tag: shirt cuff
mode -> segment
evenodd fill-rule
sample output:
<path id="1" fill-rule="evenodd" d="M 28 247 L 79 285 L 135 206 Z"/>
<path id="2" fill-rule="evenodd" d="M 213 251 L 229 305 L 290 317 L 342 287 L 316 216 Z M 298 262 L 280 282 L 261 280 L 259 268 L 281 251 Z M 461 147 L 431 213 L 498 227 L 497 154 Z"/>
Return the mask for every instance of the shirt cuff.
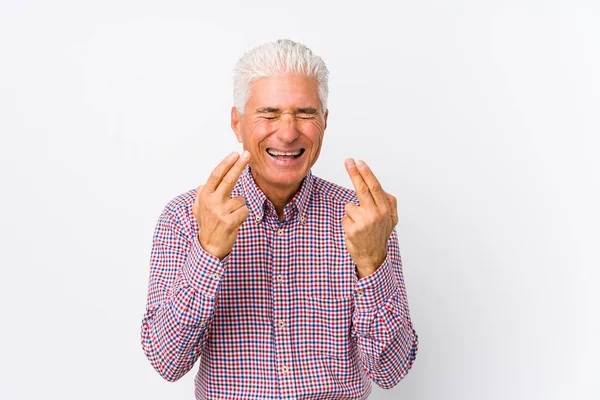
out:
<path id="1" fill-rule="evenodd" d="M 355 308 L 359 313 L 372 312 L 383 306 L 398 290 L 398 285 L 392 268 L 391 261 L 388 254 L 382 265 L 373 273 L 367 276 L 357 280 L 355 294 Z"/>
<path id="2" fill-rule="evenodd" d="M 186 261 L 182 268 L 183 276 L 185 280 L 191 287 L 199 292 L 204 296 L 210 298 L 214 297 L 219 286 L 219 284 L 226 269 L 226 264 L 229 258 L 229 254 L 221 260 L 217 257 L 205 251 L 199 243 L 197 236 L 195 236 L 191 244 Z"/>

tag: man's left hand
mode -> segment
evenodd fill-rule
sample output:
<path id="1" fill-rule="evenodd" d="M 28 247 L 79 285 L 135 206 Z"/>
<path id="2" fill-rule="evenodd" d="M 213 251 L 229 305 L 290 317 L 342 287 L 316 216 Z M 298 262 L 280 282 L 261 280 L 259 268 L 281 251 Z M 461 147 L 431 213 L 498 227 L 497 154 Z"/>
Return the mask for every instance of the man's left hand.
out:
<path id="1" fill-rule="evenodd" d="M 345 166 L 356 191 L 360 206 L 353 203 L 346 203 L 345 208 L 346 215 L 342 220 L 342 226 L 345 233 L 346 246 L 357 268 L 357 274 L 359 279 L 375 272 L 380 265 L 384 262 L 387 255 L 387 243 L 391 233 L 398 221 L 396 198 L 384 191 L 381 185 L 369 167 L 361 159 L 356 163 L 350 158 L 345 161 Z"/>

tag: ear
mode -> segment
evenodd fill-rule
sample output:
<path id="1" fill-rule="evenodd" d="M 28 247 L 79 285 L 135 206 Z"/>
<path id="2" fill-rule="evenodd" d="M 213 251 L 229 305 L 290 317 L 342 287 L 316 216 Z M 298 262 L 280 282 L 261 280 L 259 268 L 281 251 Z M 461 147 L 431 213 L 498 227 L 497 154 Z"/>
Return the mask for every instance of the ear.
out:
<path id="1" fill-rule="evenodd" d="M 327 127 L 328 111 L 328 109 L 327 109 L 324 115 L 324 131 Z"/>
<path id="2" fill-rule="evenodd" d="M 241 121 L 242 117 L 236 107 L 234 106 L 231 110 L 231 127 L 234 132 L 239 143 L 242 143 L 241 126 Z"/>

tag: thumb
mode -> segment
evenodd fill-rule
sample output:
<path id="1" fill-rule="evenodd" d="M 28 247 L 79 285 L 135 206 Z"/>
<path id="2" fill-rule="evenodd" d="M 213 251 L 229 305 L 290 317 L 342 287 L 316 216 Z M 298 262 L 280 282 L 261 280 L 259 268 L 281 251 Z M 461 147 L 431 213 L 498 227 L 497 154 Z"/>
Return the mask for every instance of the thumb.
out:
<path id="1" fill-rule="evenodd" d="M 388 201 L 390 208 L 390 215 L 392 219 L 393 225 L 393 227 L 395 227 L 398 221 L 397 205 L 397 201 L 395 197 L 389 193 L 385 192 L 386 197 Z"/>

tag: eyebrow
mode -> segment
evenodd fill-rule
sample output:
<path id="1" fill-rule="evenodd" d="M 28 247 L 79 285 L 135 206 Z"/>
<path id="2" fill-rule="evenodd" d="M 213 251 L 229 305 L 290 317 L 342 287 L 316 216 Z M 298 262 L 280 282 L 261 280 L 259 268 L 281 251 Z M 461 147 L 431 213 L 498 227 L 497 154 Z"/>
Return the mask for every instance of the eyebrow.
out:
<path id="1" fill-rule="evenodd" d="M 272 107 L 261 107 L 261 108 L 256 109 L 255 114 L 271 113 L 281 113 L 281 109 Z M 314 108 L 310 107 L 307 107 L 303 108 L 297 108 L 294 113 L 307 114 L 317 114 L 318 110 Z"/>
<path id="2" fill-rule="evenodd" d="M 310 107 L 306 108 L 299 108 L 295 111 L 297 111 L 297 113 L 306 114 L 317 114 L 318 112 L 318 110 L 314 108 Z"/>
<path id="3" fill-rule="evenodd" d="M 262 108 L 258 108 L 255 112 L 256 114 L 265 113 L 279 113 L 282 111 L 278 108 L 268 107 L 260 107 Z"/>

